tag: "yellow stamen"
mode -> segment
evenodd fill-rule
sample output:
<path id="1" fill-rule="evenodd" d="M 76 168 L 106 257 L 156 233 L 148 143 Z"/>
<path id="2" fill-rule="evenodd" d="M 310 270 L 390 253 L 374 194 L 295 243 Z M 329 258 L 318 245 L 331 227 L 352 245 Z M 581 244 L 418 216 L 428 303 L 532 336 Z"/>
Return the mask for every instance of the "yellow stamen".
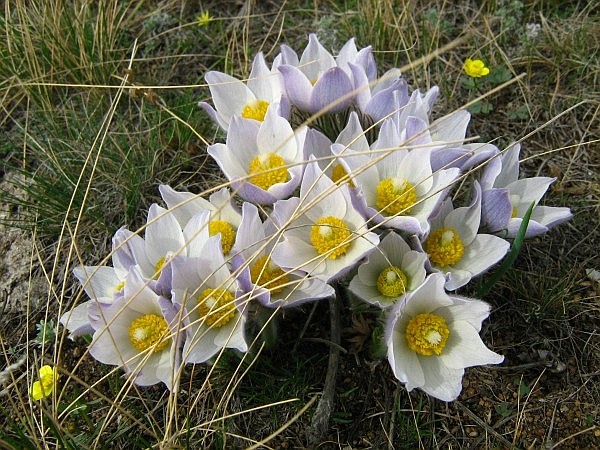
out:
<path id="1" fill-rule="evenodd" d="M 277 154 L 273 153 L 269 153 L 265 154 L 262 154 L 252 159 L 249 165 L 248 171 L 249 175 L 253 175 L 249 179 L 250 182 L 264 190 L 268 190 L 274 184 L 287 182 L 290 178 L 288 170 L 285 166 L 286 164 L 283 158 Z"/>
<path id="2" fill-rule="evenodd" d="M 356 186 L 348 176 L 348 174 L 342 164 L 336 164 L 332 169 L 332 179 L 336 184 L 340 184 L 340 182 L 348 183 L 351 188 L 355 188 Z"/>
<path id="3" fill-rule="evenodd" d="M 379 275 L 377 281 L 377 290 L 383 295 L 387 297 L 398 297 L 406 292 L 408 281 L 406 276 L 402 270 L 395 266 L 390 266 L 382 271 Z"/>
<path id="4" fill-rule="evenodd" d="M 409 322 L 406 329 L 406 336 L 409 348 L 422 356 L 440 355 L 446 344 L 450 332 L 443 317 L 429 313 L 424 313 L 413 317 Z"/>
<path id="5" fill-rule="evenodd" d="M 160 276 L 161 272 L 166 260 L 166 256 L 163 256 L 156 262 L 155 267 L 155 272 L 154 279 L 158 279 Z"/>
<path id="6" fill-rule="evenodd" d="M 429 254 L 429 258 L 432 263 L 437 266 L 442 267 L 450 266 L 455 264 L 462 259 L 464 252 L 464 247 L 459 235 L 455 229 L 447 227 L 437 230 L 431 233 L 424 243 L 424 249 Z"/>
<path id="7" fill-rule="evenodd" d="M 245 105 L 243 109 L 241 114 L 243 118 L 252 119 L 262 122 L 264 120 L 267 110 L 269 106 L 269 102 L 262 100 L 254 100 Z"/>
<path id="8" fill-rule="evenodd" d="M 167 346 L 169 342 L 167 338 L 168 334 L 168 325 L 164 318 L 155 314 L 147 314 L 132 321 L 128 331 L 130 340 L 135 349 L 141 352 L 146 350 L 152 347 L 152 352 L 158 352 L 164 350 Z"/>
<path id="9" fill-rule="evenodd" d="M 285 271 L 273 263 L 268 255 L 264 255 L 258 258 L 250 270 L 252 284 L 254 284 L 270 290 L 272 294 L 280 293 L 289 281 L 289 278 Z"/>
<path id="10" fill-rule="evenodd" d="M 230 320 L 234 318 L 236 310 L 235 299 L 234 294 L 225 289 L 205 289 L 200 295 L 197 300 L 198 304 L 198 311 L 201 321 L 211 328 L 219 328 L 227 324 Z"/>
<path id="11" fill-rule="evenodd" d="M 322 255 L 324 254 L 331 259 L 335 259 L 340 256 L 344 255 L 347 251 L 351 243 L 350 238 L 351 233 L 346 223 L 342 220 L 333 216 L 322 217 L 315 222 L 311 229 L 311 235 L 310 237 L 311 243 L 318 253 Z"/>
<path id="12" fill-rule="evenodd" d="M 115 292 L 119 292 L 123 289 L 125 285 L 125 281 L 122 281 L 114 288 Z"/>
<path id="13" fill-rule="evenodd" d="M 221 243 L 223 254 L 226 255 L 229 253 L 235 241 L 236 235 L 236 231 L 230 223 L 225 221 L 219 220 L 212 220 L 209 224 L 209 235 L 213 236 L 219 233 L 221 234 Z"/>
<path id="14" fill-rule="evenodd" d="M 417 200 L 417 194 L 412 184 L 407 181 L 396 178 L 388 178 L 381 181 L 377 187 L 377 194 L 376 207 L 382 214 L 389 215 L 409 215 L 412 209 Z"/>

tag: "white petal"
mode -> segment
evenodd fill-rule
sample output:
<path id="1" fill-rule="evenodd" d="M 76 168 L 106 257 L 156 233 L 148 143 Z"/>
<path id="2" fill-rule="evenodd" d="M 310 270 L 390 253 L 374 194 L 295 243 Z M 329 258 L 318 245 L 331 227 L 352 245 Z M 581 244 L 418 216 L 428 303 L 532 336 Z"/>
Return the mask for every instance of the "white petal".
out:
<path id="1" fill-rule="evenodd" d="M 476 329 L 468 323 L 464 321 L 456 321 L 448 324 L 450 332 L 446 346 L 439 357 L 445 366 L 455 369 L 460 369 L 473 366 L 489 364 L 500 364 L 505 358 L 488 349 L 482 341 Z"/>
<path id="2" fill-rule="evenodd" d="M 145 233 L 146 253 L 150 261 L 155 264 L 169 253 L 179 251 L 185 247 L 185 242 L 180 224 L 172 213 L 165 209 L 155 204 L 150 206 L 148 217 L 148 222 Z"/>
<path id="3" fill-rule="evenodd" d="M 234 154 L 232 150 L 228 148 L 225 144 L 219 143 L 209 146 L 207 149 L 208 154 L 213 157 L 229 181 L 239 178 L 246 177 L 248 169 L 242 166 L 239 160 Z"/>
<path id="4" fill-rule="evenodd" d="M 512 145 L 503 151 L 501 157 L 501 170 L 495 179 L 492 187 L 506 187 L 511 183 L 515 182 L 518 178 L 519 172 L 519 162 L 520 144 L 517 143 Z"/>
<path id="5" fill-rule="evenodd" d="M 220 115 L 228 122 L 232 116 L 239 115 L 246 104 L 256 99 L 251 90 L 241 81 L 233 77 L 223 73 L 215 71 L 210 71 L 205 76 L 206 81 L 208 82 L 215 108 Z"/>
<path id="6" fill-rule="evenodd" d="M 505 240 L 496 236 L 484 234 L 478 234 L 471 244 L 466 247 L 462 259 L 454 265 L 455 268 L 469 271 L 474 276 L 482 273 L 491 267 L 503 258 L 506 254 L 510 247 L 509 243 Z"/>
<path id="7" fill-rule="evenodd" d="M 464 368 L 455 369 L 445 366 L 438 357 L 430 356 L 432 357 L 420 357 L 419 360 L 421 363 L 423 371 L 425 375 L 425 383 L 420 388 L 435 398 L 445 401 L 452 401 L 456 399 L 462 390 L 462 378 L 464 374 Z"/>
<path id="8" fill-rule="evenodd" d="M 204 210 L 209 210 L 213 209 L 211 204 L 203 198 L 189 192 L 182 192 L 176 191 L 169 186 L 165 185 L 160 185 L 159 190 L 162 198 L 167 205 L 168 208 L 173 214 L 179 222 L 182 227 L 184 227 L 192 216 Z"/>

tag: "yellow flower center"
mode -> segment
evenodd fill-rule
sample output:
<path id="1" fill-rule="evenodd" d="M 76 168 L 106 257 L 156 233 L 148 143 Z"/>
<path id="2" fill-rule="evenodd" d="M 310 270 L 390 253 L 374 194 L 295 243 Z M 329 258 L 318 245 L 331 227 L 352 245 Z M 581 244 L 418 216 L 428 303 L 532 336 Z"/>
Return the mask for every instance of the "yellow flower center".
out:
<path id="1" fill-rule="evenodd" d="M 417 200 L 417 194 L 412 184 L 407 181 L 396 178 L 388 178 L 381 181 L 377 187 L 377 192 L 376 207 L 382 214 L 389 215 L 409 215 L 412 209 Z"/>
<path id="2" fill-rule="evenodd" d="M 268 255 L 262 255 L 250 269 L 251 279 L 252 283 L 270 290 L 272 294 L 280 293 L 289 281 L 288 275 L 278 266 L 273 263 Z"/>
<path id="3" fill-rule="evenodd" d="M 430 261 L 435 265 L 441 267 L 451 266 L 460 261 L 464 253 L 464 247 L 461 239 L 455 229 L 449 227 L 437 230 L 431 233 L 424 243 L 424 249 L 429 255 Z"/>
<path id="4" fill-rule="evenodd" d="M 310 239 L 313 246 L 320 255 L 325 254 L 329 259 L 334 259 L 345 254 L 351 244 L 350 237 L 351 233 L 346 223 L 342 220 L 333 216 L 322 217 L 315 222 L 311 229 L 311 234 Z"/>
<path id="5" fill-rule="evenodd" d="M 114 287 L 115 292 L 119 292 L 123 289 L 125 285 L 125 281 L 121 281 L 118 285 Z"/>
<path id="6" fill-rule="evenodd" d="M 262 154 L 252 159 L 249 165 L 248 174 L 252 175 L 249 179 L 250 182 L 264 190 L 268 190 L 272 186 L 277 183 L 284 183 L 288 181 L 290 177 L 283 158 L 277 154 L 273 153 L 268 153 L 266 154 Z"/>
<path id="7" fill-rule="evenodd" d="M 336 164 L 332 169 L 332 181 L 339 185 L 341 181 L 342 182 L 348 183 L 350 187 L 355 188 L 355 184 L 351 181 L 346 170 L 345 169 L 342 164 Z"/>
<path id="8" fill-rule="evenodd" d="M 213 236 L 219 233 L 221 234 L 221 243 L 223 254 L 226 255 L 229 253 L 235 241 L 236 231 L 230 223 L 225 221 L 219 220 L 214 220 L 209 222 L 209 235 Z"/>
<path id="9" fill-rule="evenodd" d="M 408 281 L 406 276 L 401 269 L 395 266 L 390 266 L 382 271 L 379 275 L 377 281 L 377 290 L 383 295 L 387 297 L 398 297 L 406 292 Z"/>
<path id="10" fill-rule="evenodd" d="M 136 350 L 140 352 L 152 348 L 152 352 L 158 352 L 164 350 L 168 345 L 168 325 L 164 318 L 155 314 L 146 314 L 132 321 L 128 331 L 130 341 Z"/>
<path id="11" fill-rule="evenodd" d="M 413 317 L 409 322 L 406 329 L 406 338 L 410 349 L 423 356 L 440 355 L 446 344 L 450 332 L 443 317 L 429 313 L 424 313 Z"/>
<path id="12" fill-rule="evenodd" d="M 200 318 L 205 324 L 211 328 L 219 328 L 225 325 L 235 316 L 236 308 L 234 294 L 225 289 L 205 289 L 200 295 L 197 300 L 198 304 L 198 311 Z"/>
<path id="13" fill-rule="evenodd" d="M 267 110 L 269 106 L 269 102 L 262 100 L 254 100 L 245 105 L 243 109 L 241 114 L 243 118 L 252 119 L 262 122 L 264 120 Z"/>

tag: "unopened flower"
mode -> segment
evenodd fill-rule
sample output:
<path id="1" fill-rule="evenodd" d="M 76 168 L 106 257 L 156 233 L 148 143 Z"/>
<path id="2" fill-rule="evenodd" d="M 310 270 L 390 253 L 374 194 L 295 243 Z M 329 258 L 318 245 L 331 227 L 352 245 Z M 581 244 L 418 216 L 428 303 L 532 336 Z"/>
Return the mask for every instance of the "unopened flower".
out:
<path id="1" fill-rule="evenodd" d="M 396 232 L 390 232 L 381 241 L 377 249 L 370 253 L 366 262 L 359 266 L 358 273 L 351 281 L 349 287 L 350 291 L 367 302 L 387 309 L 406 293 L 415 289 L 422 284 L 425 279 L 426 273 L 424 265 L 427 257 L 424 253 L 411 250 L 407 243 Z"/>
<path id="2" fill-rule="evenodd" d="M 479 333 L 482 323 L 489 315 L 490 307 L 486 302 L 447 294 L 444 289 L 445 279 L 442 274 L 431 274 L 422 285 L 396 302 L 390 311 L 386 328 L 385 337 L 388 348 L 388 359 L 395 376 L 406 385 L 408 392 L 417 387 L 442 401 L 451 401 L 457 398 L 462 388 L 462 379 L 465 368 L 478 365 L 501 363 L 504 358 L 488 349 L 481 340 Z"/>
<path id="3" fill-rule="evenodd" d="M 349 63 L 360 66 L 366 71 L 368 79 L 373 79 L 376 72 L 374 61 L 370 47 L 358 50 L 353 39 L 349 40 L 341 50 L 336 59 L 322 46 L 315 34 L 310 34 L 309 43 L 298 61 L 297 57 L 293 51 L 282 51 L 281 65 L 277 67 L 282 76 L 285 89 L 290 102 L 303 111 L 313 114 L 327 107 L 327 112 L 334 112 L 341 111 L 349 107 L 353 100 L 355 92 L 355 88 Z"/>
<path id="4" fill-rule="evenodd" d="M 58 371 L 56 368 L 49 365 L 44 365 L 39 370 L 39 379 L 32 384 L 30 391 L 30 395 L 33 400 L 37 401 L 50 396 L 54 388 L 59 377 Z"/>
<path id="5" fill-rule="evenodd" d="M 477 59 L 474 60 L 469 58 L 468 57 L 463 65 L 463 69 L 466 74 L 470 77 L 474 78 L 478 78 L 486 76 L 490 73 L 490 70 L 481 59 Z"/>

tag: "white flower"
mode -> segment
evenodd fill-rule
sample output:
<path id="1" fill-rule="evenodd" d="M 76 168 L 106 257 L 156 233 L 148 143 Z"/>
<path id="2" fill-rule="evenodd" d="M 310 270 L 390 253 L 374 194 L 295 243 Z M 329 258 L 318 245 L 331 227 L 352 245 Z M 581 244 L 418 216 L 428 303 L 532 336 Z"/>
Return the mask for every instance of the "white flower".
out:
<path id="1" fill-rule="evenodd" d="M 484 272 L 503 258 L 509 249 L 509 242 L 499 237 L 487 234 L 478 234 L 481 215 L 481 188 L 475 180 L 474 185 L 474 197 L 471 206 L 453 209 L 450 198 L 444 202 L 435 217 L 431 218 L 431 231 L 424 241 L 423 246 L 428 255 L 431 265 L 435 270 L 445 274 L 447 278 L 446 289 L 455 290 L 469 282 L 471 278 Z"/>
<path id="2" fill-rule="evenodd" d="M 97 303 L 112 304 L 115 298 L 122 295 L 124 286 L 130 267 L 136 264 L 135 259 L 121 240 L 124 232 L 120 231 L 116 233 L 112 240 L 112 260 L 113 266 L 79 266 L 73 269 L 73 273 L 91 300 L 82 303 L 61 315 L 59 322 L 70 331 L 69 337 L 73 338 L 77 336 L 94 333 L 88 315 L 88 310 L 91 305 Z"/>
<path id="3" fill-rule="evenodd" d="M 216 71 L 209 71 L 205 77 L 210 89 L 215 108 L 204 102 L 199 103 L 211 117 L 215 121 L 226 131 L 229 127 L 232 117 L 241 117 L 262 122 L 271 103 L 278 103 L 279 114 L 287 116 L 289 107 L 284 106 L 285 100 L 282 96 L 282 87 L 280 75 L 277 70 L 269 70 L 262 53 L 258 53 L 254 59 L 250 75 L 246 83 L 226 74 Z"/>
<path id="4" fill-rule="evenodd" d="M 199 253 L 202 256 L 176 256 L 172 262 L 172 293 L 173 303 L 181 310 L 186 332 L 183 354 L 183 361 L 187 363 L 201 363 L 207 361 L 224 347 L 247 351 L 247 346 L 244 336 L 244 325 L 245 321 L 243 300 L 238 297 L 238 283 L 228 269 L 221 249 L 220 236 L 212 236 Z"/>
<path id="5" fill-rule="evenodd" d="M 180 360 L 177 317 L 177 312 L 170 301 L 158 295 L 146 285 L 145 281 L 135 269 L 131 269 L 124 285 L 124 294 L 111 305 L 96 303 L 90 308 L 90 317 L 94 332 L 89 350 L 92 357 L 103 363 L 122 367 L 131 378 L 135 384 L 146 386 L 162 382 L 171 390 L 176 390 Z"/>
<path id="6" fill-rule="evenodd" d="M 426 234 L 429 230 L 428 219 L 447 191 L 459 174 L 459 170 L 454 168 L 432 172 L 430 160 L 431 149 L 435 146 L 427 146 L 431 141 L 427 136 L 427 124 L 420 120 L 412 117 L 407 120 L 405 131 L 399 136 L 392 120 L 386 120 L 380 130 L 379 138 L 368 153 L 359 153 L 334 144 L 333 151 L 339 155 L 357 188 L 355 192 L 357 209 L 367 218 L 378 224 L 415 234 Z M 411 146 L 419 146 L 411 150 L 407 150 Z"/>
<path id="7" fill-rule="evenodd" d="M 260 123 L 237 118 L 233 118 L 227 134 L 226 144 L 219 143 L 211 145 L 206 151 L 214 158 L 225 175 L 231 182 L 232 187 L 246 201 L 261 204 L 272 204 L 276 201 L 290 196 L 300 183 L 305 161 L 304 142 L 307 129 L 303 128 L 295 133 L 288 121 L 278 115 L 274 108 L 270 107 L 264 121 Z"/>
<path id="8" fill-rule="evenodd" d="M 115 236 L 121 243 L 122 250 L 131 255 L 142 276 L 148 281 L 148 285 L 158 293 L 165 296 L 170 296 L 171 286 L 171 259 L 177 255 L 188 255 L 191 249 L 201 248 L 209 237 L 209 219 L 210 211 L 201 212 L 188 221 L 184 230 L 172 212 L 153 203 L 149 209 L 144 238 L 126 229 L 119 229 Z"/>
<path id="9" fill-rule="evenodd" d="M 565 207 L 549 207 L 537 205 L 555 178 L 538 177 L 518 179 L 519 173 L 519 160 L 520 144 L 514 144 L 503 152 L 499 158 L 492 159 L 487 165 L 481 178 L 482 194 L 482 211 L 483 221 L 488 230 L 495 233 L 500 233 L 504 237 L 512 238 L 516 237 L 524 216 L 533 202 L 534 206 L 525 236 L 531 237 L 544 233 L 552 227 L 564 222 L 572 217 L 570 209 Z"/>
<path id="10" fill-rule="evenodd" d="M 309 129 L 306 139 L 306 155 L 314 155 L 321 170 L 333 181 L 337 183 L 343 179 L 351 181 L 343 165 L 332 151 L 332 144 L 331 140 L 317 130 Z M 351 111 L 348 122 L 335 141 L 335 148 L 348 148 L 360 152 L 365 152 L 369 150 L 369 145 L 356 111 Z"/>
<path id="11" fill-rule="evenodd" d="M 333 288 L 317 278 L 311 277 L 305 272 L 283 269 L 274 263 L 271 257 L 271 252 L 277 240 L 277 229 L 269 219 L 264 224 L 260 219 L 257 207 L 249 203 L 243 203 L 243 220 L 238 233 L 238 239 L 232 253 L 236 254 L 232 262 L 234 270 L 241 269 L 239 281 L 243 291 L 248 294 L 250 298 L 255 298 L 265 306 L 273 308 L 296 306 L 305 302 L 320 299 L 334 295 Z"/>
<path id="12" fill-rule="evenodd" d="M 424 265 L 427 258 L 425 254 L 410 249 L 407 243 L 396 233 L 390 232 L 381 241 L 377 249 L 369 254 L 367 261 L 359 266 L 358 273 L 351 281 L 349 287 L 350 291 L 367 302 L 386 309 L 391 306 L 404 294 L 415 289 L 422 284 L 425 279 L 426 273 Z"/>
<path id="13" fill-rule="evenodd" d="M 180 223 L 181 228 L 185 228 L 191 218 L 199 213 L 206 211 L 210 211 L 209 233 L 212 236 L 220 232 L 224 255 L 228 254 L 234 244 L 237 230 L 241 222 L 241 214 L 238 208 L 234 204 L 229 189 L 224 188 L 211 194 L 208 201 L 196 195 L 189 192 L 179 192 L 166 185 L 160 185 L 159 190 L 169 210 Z"/>
<path id="14" fill-rule="evenodd" d="M 295 270 L 301 270 L 326 281 L 342 274 L 380 242 L 376 233 L 369 232 L 365 219 L 352 207 L 348 185 L 338 186 L 323 173 L 312 155 L 300 187 L 300 198 L 295 197 L 290 199 L 277 202 L 274 206 L 272 217 L 276 225 L 283 230 L 283 240 L 277 243 L 272 253 L 272 259 L 278 266 Z"/>
<path id="15" fill-rule="evenodd" d="M 483 343 L 479 335 L 482 322 L 489 316 L 490 308 L 488 304 L 478 300 L 449 295 L 444 290 L 445 277 L 440 274 L 431 274 L 421 286 L 398 301 L 390 311 L 387 323 L 385 336 L 388 347 L 388 359 L 394 374 L 401 382 L 405 383 L 408 391 L 418 388 L 443 401 L 451 401 L 457 399 L 462 387 L 462 379 L 465 368 L 478 365 L 501 363 L 504 358 L 488 349 Z"/>

